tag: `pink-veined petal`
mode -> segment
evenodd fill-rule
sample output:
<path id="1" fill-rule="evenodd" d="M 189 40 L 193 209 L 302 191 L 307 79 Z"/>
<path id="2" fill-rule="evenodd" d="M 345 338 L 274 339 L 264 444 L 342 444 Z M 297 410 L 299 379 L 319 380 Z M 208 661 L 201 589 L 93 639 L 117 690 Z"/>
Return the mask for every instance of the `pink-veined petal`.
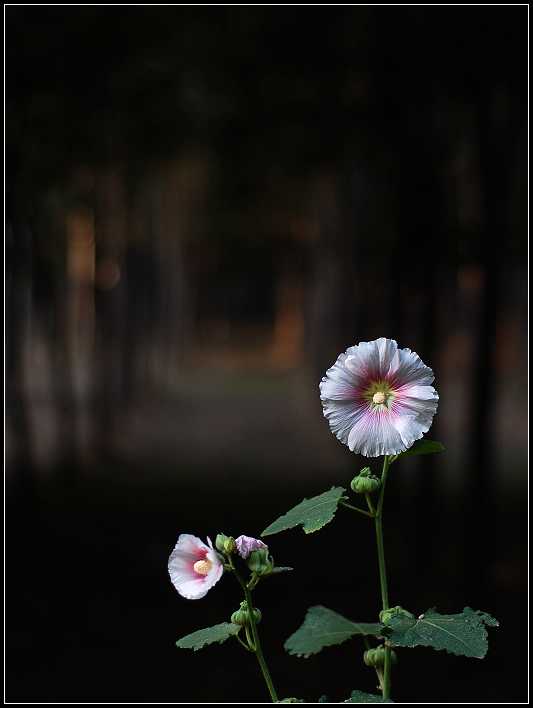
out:
<path id="1" fill-rule="evenodd" d="M 198 538 L 190 534 L 181 534 L 176 545 L 169 558 L 168 569 L 171 581 L 179 594 L 188 599 L 201 599 L 219 579 L 223 572 L 223 565 L 221 559 L 213 548 L 210 538 L 208 546 Z M 206 576 L 194 571 L 194 563 L 205 558 L 211 562 L 211 567 Z"/>
<path id="2" fill-rule="evenodd" d="M 348 446 L 351 451 L 369 457 L 376 457 L 387 454 L 397 454 L 405 449 L 401 436 L 392 423 L 390 410 L 382 409 L 376 409 L 367 413 L 358 420 L 349 433 Z"/>
<path id="3" fill-rule="evenodd" d="M 371 342 L 362 342 L 347 349 L 327 372 L 320 385 L 320 391 L 324 414 L 337 438 L 355 452 L 371 457 L 387 454 L 397 454 L 407 449 L 429 429 L 438 406 L 438 394 L 431 385 L 434 379 L 433 371 L 423 363 L 418 355 L 409 349 L 399 349 L 395 340 L 380 338 Z M 373 391 L 382 392 L 385 398 L 384 405 L 373 405 L 381 403 L 371 397 Z"/>

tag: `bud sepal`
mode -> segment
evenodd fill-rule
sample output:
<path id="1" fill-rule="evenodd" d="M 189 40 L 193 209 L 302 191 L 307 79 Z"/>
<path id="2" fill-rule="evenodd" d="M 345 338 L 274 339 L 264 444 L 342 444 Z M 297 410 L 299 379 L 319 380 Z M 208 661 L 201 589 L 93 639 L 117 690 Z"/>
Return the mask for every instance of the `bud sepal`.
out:
<path id="1" fill-rule="evenodd" d="M 360 470 L 358 475 L 353 478 L 350 485 L 353 492 L 357 494 L 371 494 L 377 491 L 381 487 L 381 483 L 380 479 L 372 474 L 370 467 L 366 467 Z"/>
<path id="2" fill-rule="evenodd" d="M 414 615 L 406 610 L 399 606 L 380 611 L 379 619 L 382 624 L 386 625 L 390 622 L 391 618 L 396 617 L 400 615 L 409 618 L 413 619 Z"/>
<path id="3" fill-rule="evenodd" d="M 247 601 L 242 601 L 239 609 L 234 612 L 231 616 L 231 622 L 237 625 L 244 626 L 250 624 L 250 620 L 249 609 Z M 256 624 L 257 624 L 261 621 L 262 615 L 261 611 L 257 608 L 253 608 L 253 617 Z"/>
<path id="4" fill-rule="evenodd" d="M 252 551 L 247 560 L 248 567 L 252 573 L 259 577 L 271 574 L 274 568 L 274 562 L 267 548 Z"/>
<path id="5" fill-rule="evenodd" d="M 386 649 L 384 645 L 380 645 L 377 647 L 365 650 L 363 658 L 365 665 L 375 668 L 380 668 L 384 666 L 385 660 Z M 397 656 L 395 652 L 391 650 L 391 657 L 392 663 L 397 664 Z"/>
<path id="6" fill-rule="evenodd" d="M 229 537 L 224 534 L 220 533 L 216 536 L 215 545 L 218 551 L 226 555 L 231 555 L 236 549 L 236 543 L 234 538 L 230 536 Z"/>

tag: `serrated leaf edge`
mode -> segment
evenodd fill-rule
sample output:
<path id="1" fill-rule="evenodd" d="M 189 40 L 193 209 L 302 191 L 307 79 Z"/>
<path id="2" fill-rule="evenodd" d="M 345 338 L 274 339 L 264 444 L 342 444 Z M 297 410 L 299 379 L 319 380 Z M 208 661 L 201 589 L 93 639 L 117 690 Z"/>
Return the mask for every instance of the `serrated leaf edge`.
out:
<path id="1" fill-rule="evenodd" d="M 335 489 L 346 491 L 345 487 L 337 487 L 333 484 L 331 488 L 310 498 L 304 497 L 301 501 L 279 517 L 263 530 L 261 537 L 272 535 L 301 526 L 305 534 L 309 534 L 319 530 L 332 521 L 338 509 L 338 506 L 341 500 L 348 498 L 341 494 L 338 499 L 336 506 L 332 514 L 331 518 L 319 525 L 310 527 L 306 526 L 306 522 L 297 522 L 278 531 L 267 533 L 268 529 L 290 513 L 294 509 L 301 504 L 314 498 L 330 492 Z M 314 509 L 323 504 L 331 503 L 331 501 L 324 501 L 311 508 Z"/>

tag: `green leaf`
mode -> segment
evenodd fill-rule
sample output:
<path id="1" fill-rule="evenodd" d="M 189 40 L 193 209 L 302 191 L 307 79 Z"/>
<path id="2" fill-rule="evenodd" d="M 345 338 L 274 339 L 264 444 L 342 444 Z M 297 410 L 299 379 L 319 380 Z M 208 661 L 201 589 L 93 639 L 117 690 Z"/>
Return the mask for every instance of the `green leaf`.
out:
<path id="1" fill-rule="evenodd" d="M 429 610 L 417 619 L 402 615 L 395 615 L 388 621 L 384 633 L 394 645 L 407 647 L 426 646 L 439 650 L 444 650 L 450 653 L 470 657 L 483 658 L 487 651 L 488 647 L 486 626 L 497 627 L 499 623 L 487 613 L 475 611 L 467 606 L 462 613 L 447 615 L 438 614 L 434 609 Z"/>
<path id="2" fill-rule="evenodd" d="M 356 690 L 355 689 L 352 693 L 350 698 L 344 701 L 344 703 L 376 703 L 380 702 L 385 703 L 392 703 L 391 699 L 384 700 L 382 696 L 374 694 L 370 694 Z"/>
<path id="3" fill-rule="evenodd" d="M 275 566 L 272 570 L 270 574 L 277 574 L 285 572 L 293 571 L 295 569 L 291 567 L 279 566 Z"/>
<path id="4" fill-rule="evenodd" d="M 337 613 L 323 606 L 315 606 L 308 609 L 304 622 L 300 628 L 286 640 L 284 647 L 290 654 L 306 658 L 321 651 L 325 647 L 340 644 L 356 635 L 371 635 L 376 636 L 380 635 L 383 629 L 383 625 L 378 623 L 356 623 L 349 620 Z"/>
<path id="5" fill-rule="evenodd" d="M 317 531 L 332 520 L 337 509 L 338 504 L 343 496 L 345 489 L 340 487 L 333 487 L 328 491 L 323 493 L 310 499 L 305 499 L 299 504 L 271 524 L 262 532 L 261 536 L 272 535 L 291 528 L 301 525 L 305 533 L 311 533 Z"/>
<path id="6" fill-rule="evenodd" d="M 205 646 L 217 642 L 222 643 L 232 636 L 237 635 L 241 628 L 240 626 L 232 623 L 222 623 L 203 629 L 199 630 L 183 637 L 176 642 L 176 646 L 179 648 L 193 649 L 195 651 L 201 649 Z"/>
<path id="7" fill-rule="evenodd" d="M 393 462 L 401 458 L 409 456 L 424 455 L 443 452 L 445 449 L 443 445 L 439 442 L 426 439 L 422 439 L 417 441 L 407 450 L 392 457 L 390 461 Z"/>

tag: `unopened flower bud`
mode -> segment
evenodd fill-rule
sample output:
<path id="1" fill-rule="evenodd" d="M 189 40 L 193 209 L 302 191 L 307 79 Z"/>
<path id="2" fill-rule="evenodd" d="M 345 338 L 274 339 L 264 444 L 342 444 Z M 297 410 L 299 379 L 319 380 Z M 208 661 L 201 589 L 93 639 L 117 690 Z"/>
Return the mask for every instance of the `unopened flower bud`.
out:
<path id="1" fill-rule="evenodd" d="M 243 626 L 250 623 L 248 604 L 246 601 L 241 602 L 239 610 L 235 611 L 231 616 L 231 623 L 238 625 Z M 260 622 L 262 616 L 260 610 L 257 608 L 253 608 L 253 616 L 256 624 Z"/>
<path id="2" fill-rule="evenodd" d="M 262 541 L 253 537 L 250 537 L 245 535 L 241 535 L 235 541 L 237 550 L 239 554 L 243 559 L 247 559 L 252 551 L 262 549 L 267 549 L 267 545 Z"/>
<path id="3" fill-rule="evenodd" d="M 382 644 L 377 647 L 364 652 L 364 662 L 367 666 L 375 668 L 381 668 L 383 665 L 384 667 L 386 650 Z M 397 657 L 395 652 L 391 650 L 391 659 L 392 663 L 397 663 Z"/>
<path id="4" fill-rule="evenodd" d="M 227 555 L 231 555 L 235 551 L 236 547 L 236 543 L 233 537 L 229 537 L 221 533 L 217 535 L 215 543 L 217 550 Z"/>
<path id="5" fill-rule="evenodd" d="M 265 548 L 252 551 L 249 556 L 247 562 L 249 569 L 258 576 L 268 575 L 272 572 L 274 565 L 273 560 L 269 554 L 268 548 Z"/>
<path id="6" fill-rule="evenodd" d="M 358 494 L 370 494 L 375 492 L 380 488 L 381 484 L 380 480 L 376 476 L 369 474 L 362 475 L 361 472 L 358 476 L 354 477 L 351 483 L 351 490 Z M 365 468 L 366 469 L 361 471 L 369 470 L 369 468 Z"/>
<path id="7" fill-rule="evenodd" d="M 409 618 L 414 618 L 413 614 L 405 610 L 399 606 L 380 611 L 379 617 L 380 623 L 387 625 L 393 617 L 402 616 Z"/>

